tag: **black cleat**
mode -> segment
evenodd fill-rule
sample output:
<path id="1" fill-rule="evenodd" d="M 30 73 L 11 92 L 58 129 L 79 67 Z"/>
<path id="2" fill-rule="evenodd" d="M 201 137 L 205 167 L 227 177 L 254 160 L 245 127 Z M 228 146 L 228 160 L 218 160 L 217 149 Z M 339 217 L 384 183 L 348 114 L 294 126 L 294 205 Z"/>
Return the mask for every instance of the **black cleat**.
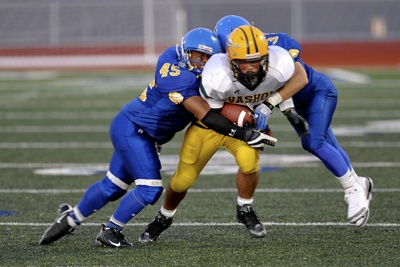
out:
<path id="1" fill-rule="evenodd" d="M 237 221 L 240 223 L 244 224 L 252 237 L 258 238 L 262 238 L 266 236 L 266 230 L 262 223 L 260 221 L 257 215 L 254 211 L 251 205 L 247 205 L 239 206 L 238 204 L 237 209 Z"/>
<path id="2" fill-rule="evenodd" d="M 72 209 L 72 207 L 68 204 L 61 204 L 58 209 L 56 221 L 46 230 L 39 241 L 39 245 L 47 245 L 52 243 L 59 239 L 67 234 L 71 234 L 74 230 L 74 228 L 68 224 L 68 217 L 70 217 L 69 213 Z"/>
<path id="3" fill-rule="evenodd" d="M 58 216 L 62 213 L 66 211 L 68 211 L 72 210 L 72 206 L 67 203 L 63 203 L 59 205 L 57 212 L 57 216 Z"/>
<path id="4" fill-rule="evenodd" d="M 125 240 L 125 236 L 119 231 L 115 229 L 106 227 L 103 223 L 102 228 L 96 238 L 95 246 L 99 246 L 120 247 L 120 248 L 127 247 L 131 247 L 132 245 L 133 244 Z"/>
<path id="5" fill-rule="evenodd" d="M 167 229 L 172 223 L 173 218 L 167 218 L 159 212 L 158 214 L 153 221 L 149 224 L 147 226 L 144 232 L 140 235 L 139 240 L 139 242 L 143 243 L 155 241 L 163 231 Z"/>

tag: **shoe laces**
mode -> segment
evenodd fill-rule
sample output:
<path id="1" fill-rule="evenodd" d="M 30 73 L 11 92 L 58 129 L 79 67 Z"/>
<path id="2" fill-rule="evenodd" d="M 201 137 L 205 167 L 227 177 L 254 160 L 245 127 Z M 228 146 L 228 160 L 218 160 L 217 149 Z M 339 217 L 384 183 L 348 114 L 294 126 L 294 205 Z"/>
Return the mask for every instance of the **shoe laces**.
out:
<path id="1" fill-rule="evenodd" d="M 243 215 L 246 221 L 246 223 L 249 222 L 254 225 L 259 224 L 260 224 L 259 218 L 256 212 L 252 209 L 251 205 L 245 205 L 241 207 L 237 210 L 239 211 L 241 215 Z"/>
<path id="2" fill-rule="evenodd" d="M 125 235 L 119 231 L 115 229 L 113 229 L 114 233 L 114 234 L 117 238 L 121 240 L 125 240 Z"/>
<path id="3" fill-rule="evenodd" d="M 157 218 L 156 216 L 156 221 L 163 226 L 165 226 L 169 224 L 172 220 L 172 218 L 168 218 L 163 215 L 164 214 L 158 213 Z"/>
<path id="4" fill-rule="evenodd" d="M 103 224 L 103 231 L 110 230 L 111 230 L 112 234 L 112 235 L 121 240 L 124 240 L 125 236 L 122 232 L 118 230 L 113 228 L 107 227 Z"/>
<path id="5" fill-rule="evenodd" d="M 152 222 L 148 224 L 146 230 L 144 231 L 150 233 L 154 234 L 158 233 L 160 230 L 162 231 L 169 227 L 172 221 L 172 218 L 167 218 L 163 215 L 160 213 L 158 213 L 158 214 Z"/>

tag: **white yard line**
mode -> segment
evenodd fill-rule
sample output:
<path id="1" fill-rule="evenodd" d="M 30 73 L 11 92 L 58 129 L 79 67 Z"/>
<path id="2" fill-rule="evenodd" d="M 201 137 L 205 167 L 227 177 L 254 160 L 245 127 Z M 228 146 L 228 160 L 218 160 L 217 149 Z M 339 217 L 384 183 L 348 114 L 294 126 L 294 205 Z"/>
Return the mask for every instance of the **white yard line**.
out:
<path id="1" fill-rule="evenodd" d="M 80 193 L 84 193 L 87 189 L 0 189 L 0 193 L 19 194 L 63 194 Z M 343 189 L 335 189 L 309 188 L 295 189 L 285 188 L 260 188 L 256 189 L 256 193 L 343 193 Z M 209 189 L 189 189 L 189 192 L 194 193 L 210 193 L 233 192 L 237 192 L 237 188 L 213 188 Z M 374 192 L 395 193 L 400 192 L 400 188 L 377 188 L 372 190 Z"/>
<path id="2" fill-rule="evenodd" d="M 356 227 L 348 223 L 326 222 L 321 223 L 321 222 L 297 223 L 293 222 L 264 222 L 263 224 L 267 226 L 309 226 L 313 227 L 318 226 L 343 226 Z M 242 224 L 236 223 L 198 223 L 194 222 L 192 223 L 173 223 L 171 226 L 175 227 L 180 226 L 190 227 L 194 226 L 198 227 L 205 226 L 209 227 L 210 226 L 242 226 Z M 0 222 L 0 226 L 22 226 L 26 227 L 26 226 L 30 227 L 41 226 L 49 226 L 53 223 L 32 223 L 10 222 Z M 400 223 L 369 223 L 364 227 L 400 227 Z M 94 226 L 98 228 L 101 223 L 88 223 L 86 222 L 81 225 L 83 226 L 90 227 Z M 148 223 L 129 223 L 125 226 L 147 226 Z"/>

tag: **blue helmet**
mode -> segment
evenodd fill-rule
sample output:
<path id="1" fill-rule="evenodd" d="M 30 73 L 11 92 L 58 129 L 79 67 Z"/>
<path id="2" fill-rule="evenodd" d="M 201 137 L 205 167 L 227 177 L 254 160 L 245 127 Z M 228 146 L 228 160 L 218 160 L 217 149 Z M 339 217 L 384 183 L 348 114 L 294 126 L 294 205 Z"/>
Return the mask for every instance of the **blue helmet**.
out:
<path id="1" fill-rule="evenodd" d="M 236 28 L 240 26 L 247 25 L 251 25 L 247 20 L 242 17 L 235 15 L 229 15 L 224 17 L 217 22 L 215 27 L 214 32 L 218 37 L 220 41 L 221 49 L 222 47 L 222 52 L 226 53 L 226 44 L 229 34 Z"/>
<path id="2" fill-rule="evenodd" d="M 203 53 L 210 56 L 217 53 L 221 52 L 220 42 L 218 38 L 211 30 L 204 28 L 197 28 L 188 32 L 182 39 L 181 45 L 178 47 L 179 61 L 179 67 L 185 67 L 194 72 L 198 75 L 202 73 L 202 68 L 197 68 L 193 65 L 203 65 L 203 63 L 199 62 L 192 61 L 190 53 L 191 51 L 195 51 Z"/>

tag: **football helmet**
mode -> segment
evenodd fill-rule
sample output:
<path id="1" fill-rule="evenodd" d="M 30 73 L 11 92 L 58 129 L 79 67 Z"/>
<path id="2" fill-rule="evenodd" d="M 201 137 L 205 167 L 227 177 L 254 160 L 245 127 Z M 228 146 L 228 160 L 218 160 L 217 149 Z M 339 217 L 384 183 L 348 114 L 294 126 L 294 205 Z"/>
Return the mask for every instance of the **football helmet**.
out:
<path id="1" fill-rule="evenodd" d="M 181 45 L 177 47 L 179 58 L 179 66 L 186 68 L 194 72 L 198 75 L 202 72 L 204 65 L 201 61 L 191 61 L 191 52 L 194 51 L 200 52 L 210 56 L 217 53 L 221 52 L 219 39 L 212 31 L 206 28 L 197 28 L 188 32 L 182 39 Z M 202 66 L 199 68 L 195 66 Z"/>
<path id="2" fill-rule="evenodd" d="M 214 33 L 219 37 L 222 52 L 225 53 L 226 51 L 226 42 L 229 35 L 233 30 L 240 26 L 249 25 L 251 25 L 247 20 L 239 16 L 235 15 L 229 15 L 220 19 L 216 24 L 214 29 Z"/>
<path id="3" fill-rule="evenodd" d="M 243 85 L 250 90 L 254 90 L 265 78 L 268 67 L 268 43 L 263 33 L 258 28 L 248 25 L 240 26 L 233 30 L 228 37 L 227 44 L 227 52 L 231 69 L 235 78 Z M 260 62 L 260 69 L 256 72 L 248 72 L 244 73 L 240 71 L 239 65 L 242 63 L 250 63 L 253 62 Z"/>

